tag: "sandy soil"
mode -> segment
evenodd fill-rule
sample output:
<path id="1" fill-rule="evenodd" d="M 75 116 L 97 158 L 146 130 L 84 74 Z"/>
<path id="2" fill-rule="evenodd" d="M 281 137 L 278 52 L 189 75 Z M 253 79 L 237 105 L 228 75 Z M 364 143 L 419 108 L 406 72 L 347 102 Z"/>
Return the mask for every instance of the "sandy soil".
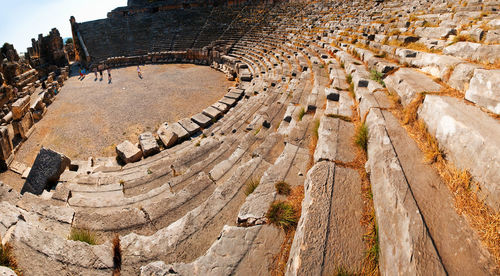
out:
<path id="1" fill-rule="evenodd" d="M 80 81 L 77 76 L 68 79 L 54 102 L 50 105 L 44 118 L 36 124 L 33 133 L 16 154 L 15 160 L 31 166 L 40 148 L 44 146 L 65 154 L 72 159 L 86 160 L 89 156 L 115 156 L 115 146 L 126 139 L 136 143 L 138 134 L 147 131 L 155 131 L 162 122 L 174 122 L 185 117 L 194 115 L 221 98 L 234 83 L 226 80 L 223 74 L 208 67 L 189 64 L 141 65 L 142 79 L 138 77 L 136 67 L 119 68 L 112 70 L 112 83 L 108 84 L 106 72 L 102 81 L 95 78 L 93 72 Z M 0 181 L 10 183 L 19 176 L 11 172 L 5 172 L 0 175 Z"/>

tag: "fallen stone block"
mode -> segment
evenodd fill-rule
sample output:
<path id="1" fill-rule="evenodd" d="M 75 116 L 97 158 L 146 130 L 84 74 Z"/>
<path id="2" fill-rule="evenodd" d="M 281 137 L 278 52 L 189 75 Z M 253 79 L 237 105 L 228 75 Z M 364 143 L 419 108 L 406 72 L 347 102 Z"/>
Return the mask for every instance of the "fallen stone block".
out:
<path id="1" fill-rule="evenodd" d="M 71 160 L 61 153 L 59 153 L 42 147 L 36 158 L 22 189 L 21 194 L 28 192 L 39 196 L 45 190 L 51 188 L 55 184 L 56 184 L 60 176 L 69 165 Z"/>
<path id="2" fill-rule="evenodd" d="M 208 126 L 212 122 L 211 118 L 201 113 L 198 113 L 191 117 L 191 120 L 195 123 L 204 128 Z"/>
<path id="3" fill-rule="evenodd" d="M 178 138 L 176 139 L 181 140 L 183 140 L 189 137 L 189 134 L 187 130 L 185 129 L 177 122 L 178 123 L 176 123 L 169 125 L 169 127 L 172 131 L 172 132 L 176 134 Z"/>
<path id="4" fill-rule="evenodd" d="M 139 143 L 141 150 L 142 148 L 143 156 L 146 157 L 158 153 L 160 150 L 157 142 L 156 139 L 151 132 L 146 132 L 139 135 Z"/>
<path id="5" fill-rule="evenodd" d="M 219 102 L 224 104 L 230 107 L 232 107 L 236 104 L 237 100 L 231 98 L 223 97 Z"/>
<path id="6" fill-rule="evenodd" d="M 126 163 L 130 163 L 138 161 L 142 158 L 142 153 L 140 149 L 129 141 L 127 140 L 116 146 L 116 152 L 118 156 L 122 161 Z"/>
<path id="7" fill-rule="evenodd" d="M 30 98 L 29 96 L 25 96 L 25 97 L 19 99 L 12 104 L 12 109 L 13 119 L 16 120 L 20 120 L 28 111 L 29 110 Z"/>
<path id="8" fill-rule="evenodd" d="M 225 112 L 229 110 L 230 106 L 227 105 L 223 103 L 219 102 L 216 103 L 211 106 L 213 107 L 221 111 L 221 112 Z"/>
<path id="9" fill-rule="evenodd" d="M 188 118 L 187 118 L 180 119 L 178 123 L 190 134 L 188 135 L 192 135 L 199 131 L 200 131 L 200 126 L 192 121 Z"/>
<path id="10" fill-rule="evenodd" d="M 492 70 L 476 69 L 465 94 L 465 99 L 475 103 L 480 106 L 485 108 L 496 114 L 500 114 L 500 69 Z"/>
<path id="11" fill-rule="evenodd" d="M 219 110 L 211 106 L 208 107 L 202 111 L 202 115 L 203 114 L 213 119 L 217 119 L 218 118 L 222 115 L 222 111 Z"/>
<path id="12" fill-rule="evenodd" d="M 429 131 L 438 141 L 441 148 L 445 150 L 447 156 L 459 169 L 468 169 L 474 178 L 477 179 L 481 187 L 481 192 L 485 197 L 485 202 L 497 211 L 500 209 L 500 190 L 498 186 L 500 182 L 500 170 L 498 170 L 500 163 L 500 138 L 500 124 L 477 107 L 466 104 L 458 99 L 449 97 L 433 95 L 427 95 L 423 103 L 418 112 L 418 117 L 424 121 Z"/>

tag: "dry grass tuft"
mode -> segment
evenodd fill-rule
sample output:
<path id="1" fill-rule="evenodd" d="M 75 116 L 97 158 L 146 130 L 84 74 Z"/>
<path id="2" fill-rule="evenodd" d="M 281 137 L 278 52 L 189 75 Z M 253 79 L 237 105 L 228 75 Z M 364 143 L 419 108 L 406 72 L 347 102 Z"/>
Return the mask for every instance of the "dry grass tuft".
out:
<path id="1" fill-rule="evenodd" d="M 327 117 L 336 118 L 347 122 L 351 122 L 353 120 L 350 117 L 338 114 L 326 114 Z"/>
<path id="2" fill-rule="evenodd" d="M 280 276 L 285 275 L 286 266 L 289 256 L 290 250 L 293 240 L 295 233 L 295 228 L 292 228 L 285 232 L 285 237 L 283 242 L 280 248 L 280 252 L 273 256 L 273 265 L 271 269 L 270 274 L 274 276 Z M 298 223 L 301 213 L 302 201 L 304 197 L 304 188 L 302 184 L 293 188 L 292 189 L 290 194 L 287 198 L 286 202 L 292 206 L 295 211 L 295 215 Z"/>
<path id="3" fill-rule="evenodd" d="M 311 131 L 312 132 L 310 141 L 308 149 L 309 149 L 309 161 L 307 169 L 308 171 L 314 164 L 314 154 L 317 144 L 319 135 L 318 131 L 319 129 L 320 123 L 319 119 L 315 119 L 313 123 L 313 127 Z"/>
<path id="4" fill-rule="evenodd" d="M 259 179 L 255 178 L 254 178 L 247 181 L 245 191 L 245 195 L 247 196 L 254 192 L 254 191 L 257 187 L 259 184 Z"/>
<path id="5" fill-rule="evenodd" d="M 403 123 L 406 125 L 412 123 L 414 123 L 417 119 L 417 113 L 418 109 L 423 102 L 425 98 L 425 93 L 419 93 L 417 97 L 404 109 L 404 116 Z"/>
<path id="6" fill-rule="evenodd" d="M 2 244 L 1 241 L 1 236 L 0 239 L 0 266 L 8 267 L 9 268 L 13 270 L 16 274 L 21 275 L 20 271 L 19 271 L 17 262 L 14 257 L 13 254 L 13 247 L 8 243 Z"/>
<path id="7" fill-rule="evenodd" d="M 72 228 L 70 234 L 68 238 L 70 240 L 84 242 L 91 245 L 97 245 L 98 243 L 97 237 L 95 233 L 89 230 L 85 229 Z"/>
<path id="8" fill-rule="evenodd" d="M 284 181 L 280 181 L 276 183 L 275 182 L 275 187 L 278 193 L 278 194 L 283 195 L 290 195 L 291 191 L 291 188 L 289 184 Z"/>

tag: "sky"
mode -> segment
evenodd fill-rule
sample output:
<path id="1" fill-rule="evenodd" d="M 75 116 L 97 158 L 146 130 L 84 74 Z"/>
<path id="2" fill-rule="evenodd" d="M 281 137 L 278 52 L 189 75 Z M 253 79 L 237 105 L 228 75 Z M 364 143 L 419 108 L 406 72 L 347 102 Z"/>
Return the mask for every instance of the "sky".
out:
<path id="1" fill-rule="evenodd" d="M 31 38 L 37 39 L 40 32 L 46 37 L 52 28 L 58 28 L 62 38 L 71 37 L 71 29 L 69 21 L 70 16 L 75 16 L 77 22 L 89 21 L 99 19 L 106 18 L 108 12 L 119 6 L 127 6 L 127 0 L 0 0 L 0 47 L 6 42 L 13 44 L 19 54 L 21 52 L 26 52 L 26 48 L 31 46 Z"/>

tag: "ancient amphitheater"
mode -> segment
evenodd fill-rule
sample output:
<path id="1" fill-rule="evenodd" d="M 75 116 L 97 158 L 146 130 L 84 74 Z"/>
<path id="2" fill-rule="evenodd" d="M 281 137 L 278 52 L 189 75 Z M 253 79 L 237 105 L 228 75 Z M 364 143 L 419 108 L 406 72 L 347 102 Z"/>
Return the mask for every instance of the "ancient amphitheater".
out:
<path id="1" fill-rule="evenodd" d="M 65 56 L 76 56 L 71 70 L 65 58 L 58 30 L 53 29 L 48 37 L 40 36 L 26 54 L 29 65 L 9 45 L 2 47 L 2 116 L 0 130 L 1 156 L 7 177 L 0 185 L 0 275 L 421 275 L 500 275 L 500 1 L 492 0 L 263 1 L 129 0 L 127 6 L 114 9 L 105 19 L 83 22 L 70 18 L 75 52 L 66 49 Z M 207 66 L 231 82 L 220 98 L 208 101 L 202 88 L 192 100 L 203 106 L 187 117 L 162 123 L 159 127 L 117 144 L 109 156 L 97 156 L 71 161 L 65 153 L 42 147 L 32 165 L 18 162 L 15 157 L 31 142 L 33 129 L 48 119 L 53 106 L 73 89 L 77 76 L 76 63 L 93 73 L 93 68 L 120 70 L 180 64 Z"/>

